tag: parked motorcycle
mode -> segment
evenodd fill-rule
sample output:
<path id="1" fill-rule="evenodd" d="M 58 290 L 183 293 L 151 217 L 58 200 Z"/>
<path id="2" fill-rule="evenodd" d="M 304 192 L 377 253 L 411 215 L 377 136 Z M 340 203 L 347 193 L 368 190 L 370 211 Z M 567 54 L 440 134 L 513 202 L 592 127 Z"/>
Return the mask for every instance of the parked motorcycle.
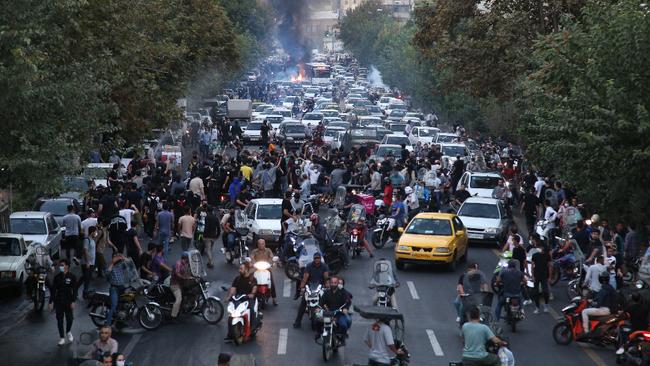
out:
<path id="1" fill-rule="evenodd" d="M 251 299 L 245 294 L 240 295 L 236 295 L 231 298 L 227 308 L 229 316 L 228 321 L 229 335 L 233 340 L 236 345 L 240 345 L 246 342 L 256 335 L 257 332 L 261 329 L 263 314 L 258 311 L 258 304 L 257 299 Z M 250 307 L 250 301 L 253 301 L 252 310 Z M 254 314 L 254 319 L 252 323 L 250 320 Z"/>
<path id="2" fill-rule="evenodd" d="M 278 261 L 278 257 L 273 257 L 273 263 L 269 263 L 265 261 L 260 261 L 256 262 L 253 266 L 255 268 L 254 277 L 256 281 L 257 285 L 257 290 L 256 294 L 258 303 L 261 309 L 264 309 L 266 305 L 271 297 L 272 289 L 271 273 L 270 271 L 273 265 Z"/>
<path id="3" fill-rule="evenodd" d="M 581 314 L 583 310 L 589 306 L 589 299 L 576 297 L 571 302 L 569 305 L 562 309 L 563 317 L 554 327 L 552 332 L 555 342 L 561 345 L 567 345 L 574 341 L 585 343 L 591 343 L 601 346 L 612 345 L 616 345 L 618 341 L 618 328 L 624 324 L 627 315 L 624 313 L 598 317 L 590 317 L 589 323 L 591 331 L 583 329 Z M 585 337 L 586 332 L 588 336 Z"/>

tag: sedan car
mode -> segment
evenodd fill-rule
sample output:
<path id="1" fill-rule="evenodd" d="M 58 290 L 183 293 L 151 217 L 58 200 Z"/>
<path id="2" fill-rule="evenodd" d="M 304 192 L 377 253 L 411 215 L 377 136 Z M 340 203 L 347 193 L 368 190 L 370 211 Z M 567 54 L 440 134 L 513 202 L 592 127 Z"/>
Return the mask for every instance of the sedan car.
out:
<path id="1" fill-rule="evenodd" d="M 380 163 L 389 158 L 393 158 L 397 159 L 401 158 L 401 146 L 399 145 L 386 144 L 382 144 L 375 150 L 374 154 L 369 157 L 370 160 L 374 160 L 375 162 Z"/>
<path id="2" fill-rule="evenodd" d="M 414 127 L 408 136 L 412 144 L 417 144 L 418 140 L 422 144 L 426 143 L 431 144 L 435 140 L 436 136 L 440 131 L 440 129 L 433 127 Z"/>
<path id="3" fill-rule="evenodd" d="M 253 243 L 256 243 L 258 239 L 264 239 L 268 245 L 278 244 L 281 232 L 282 204 L 282 199 L 255 199 L 251 200 L 244 210 L 240 211 L 237 220 L 236 227 L 245 227 L 249 229 L 248 239 Z"/>
<path id="4" fill-rule="evenodd" d="M 262 122 L 255 121 L 249 123 L 245 131 L 243 132 L 242 137 L 245 144 L 260 143 L 261 141 L 261 130 Z"/>
<path id="5" fill-rule="evenodd" d="M 276 138 L 285 145 L 301 145 L 307 141 L 307 131 L 306 126 L 301 123 L 291 122 L 283 122 L 279 127 Z"/>
<path id="6" fill-rule="evenodd" d="M 467 236 L 470 241 L 483 241 L 495 243 L 499 246 L 504 239 L 511 221 L 505 208 L 500 200 L 492 198 L 475 197 L 471 197 L 465 200 L 458 211 L 458 215 L 467 228 Z"/>
<path id="7" fill-rule="evenodd" d="M 385 135 L 381 142 L 382 146 L 384 144 L 388 144 L 402 146 L 400 145 L 404 144 L 407 150 L 410 151 L 414 151 L 413 146 L 408 138 L 402 134 L 387 134 L 389 135 Z"/>
<path id="8" fill-rule="evenodd" d="M 33 209 L 34 211 L 47 212 L 51 213 L 54 217 L 57 223 L 61 226 L 63 217 L 68 213 L 67 207 L 70 205 L 74 206 L 78 215 L 82 212 L 80 203 L 77 199 L 71 198 L 59 197 L 61 198 L 53 198 L 49 199 L 43 198 L 38 199 L 34 205 Z"/>
<path id="9" fill-rule="evenodd" d="M 322 122 L 324 117 L 323 113 L 315 112 L 309 112 L 311 113 L 306 113 L 302 118 L 302 123 L 305 125 L 311 124 L 311 126 L 316 126 L 321 122 Z"/>
<path id="10" fill-rule="evenodd" d="M 22 234 L 25 241 L 29 246 L 32 243 L 40 243 L 48 248 L 51 256 L 58 254 L 64 229 L 57 223 L 53 215 L 47 212 L 27 211 L 15 212 L 10 215 L 10 232 L 14 234 Z"/>
<path id="11" fill-rule="evenodd" d="M 0 234 L 0 288 L 12 287 L 20 291 L 28 275 L 26 271 L 25 264 L 29 254 L 28 247 L 24 240 L 23 236 L 19 234 Z"/>
<path id="12" fill-rule="evenodd" d="M 398 229 L 403 232 L 395 249 L 395 261 L 397 269 L 404 269 L 406 264 L 445 264 L 450 270 L 455 271 L 458 263 L 467 260 L 468 248 L 468 237 L 462 221 L 455 214 L 443 213 L 420 213 L 411 220 L 405 230 Z"/>
<path id="13" fill-rule="evenodd" d="M 498 181 L 503 179 L 499 173 L 479 172 L 465 172 L 459 181 L 457 187 L 458 190 L 462 184 L 464 185 L 471 196 L 476 196 L 481 197 L 492 198 L 493 189 L 498 185 Z"/>

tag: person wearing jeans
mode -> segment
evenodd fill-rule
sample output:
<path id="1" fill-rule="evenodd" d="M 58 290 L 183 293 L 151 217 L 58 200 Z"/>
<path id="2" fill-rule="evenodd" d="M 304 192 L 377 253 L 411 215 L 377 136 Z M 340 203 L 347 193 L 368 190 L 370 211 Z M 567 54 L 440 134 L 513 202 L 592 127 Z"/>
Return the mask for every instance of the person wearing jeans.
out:
<path id="1" fill-rule="evenodd" d="M 110 283 L 109 293 L 111 304 L 107 315 L 106 322 L 107 325 L 112 325 L 113 320 L 113 316 L 116 311 L 119 300 L 119 297 L 123 291 L 127 282 L 122 264 L 117 264 L 123 260 L 124 260 L 124 256 L 119 253 L 113 256 L 112 260 L 107 269 L 108 273 L 109 285 Z"/>
<path id="2" fill-rule="evenodd" d="M 165 254 L 169 251 L 169 242 L 172 231 L 172 227 L 174 220 L 174 215 L 169 209 L 169 203 L 165 202 L 163 204 L 163 210 L 158 213 L 157 216 L 155 229 L 158 233 L 159 244 L 163 246 Z"/>
<path id="3" fill-rule="evenodd" d="M 173 269 L 170 288 L 175 298 L 175 301 L 172 308 L 171 316 L 174 321 L 178 315 L 182 301 L 182 287 L 184 281 L 192 280 L 189 262 L 189 255 L 187 252 L 183 252 L 180 260 L 178 260 Z"/>

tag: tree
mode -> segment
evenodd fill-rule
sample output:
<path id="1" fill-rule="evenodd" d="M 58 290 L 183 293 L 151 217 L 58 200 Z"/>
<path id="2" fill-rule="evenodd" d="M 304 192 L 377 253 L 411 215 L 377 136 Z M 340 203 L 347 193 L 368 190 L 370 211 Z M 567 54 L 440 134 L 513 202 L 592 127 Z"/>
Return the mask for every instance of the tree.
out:
<path id="1" fill-rule="evenodd" d="M 381 32 L 393 19 L 387 14 L 379 0 L 369 0 L 351 11 L 340 21 L 340 38 L 343 42 L 346 48 L 352 52 L 360 63 L 367 66 L 375 62 L 376 49 L 374 48 Z"/>
<path id="2" fill-rule="evenodd" d="M 595 1 L 587 6 L 580 22 L 571 22 L 563 31 L 543 37 L 536 45 L 532 54 L 536 67 L 521 83 L 518 101 L 521 110 L 526 111 L 521 132 L 526 139 L 529 157 L 542 168 L 555 173 L 562 179 L 575 184 L 582 199 L 595 206 L 594 208 L 613 217 L 626 217 L 637 222 L 647 222 L 650 217 L 647 210 L 648 196 L 645 185 L 650 179 L 650 148 L 648 144 L 650 137 L 650 75 L 647 70 L 650 59 L 650 15 L 647 7 L 639 0 L 621 0 L 612 5 L 608 2 Z"/>

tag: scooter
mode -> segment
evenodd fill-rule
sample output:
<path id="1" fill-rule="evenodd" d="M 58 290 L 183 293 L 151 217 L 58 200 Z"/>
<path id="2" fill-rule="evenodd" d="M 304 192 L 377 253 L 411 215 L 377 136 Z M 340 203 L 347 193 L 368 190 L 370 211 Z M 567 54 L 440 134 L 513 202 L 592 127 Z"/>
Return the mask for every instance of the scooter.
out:
<path id="1" fill-rule="evenodd" d="M 348 250 L 349 252 L 349 256 L 353 259 L 361 255 L 362 248 L 362 240 L 363 240 L 362 236 L 364 231 L 360 227 L 355 226 L 350 230 Z"/>
<path id="2" fill-rule="evenodd" d="M 228 321 L 229 335 L 236 345 L 240 345 L 250 340 L 261 329 L 263 314 L 258 311 L 258 303 L 257 299 L 251 299 L 245 294 L 240 295 L 236 295 L 231 298 L 227 308 L 229 316 Z M 255 301 L 251 310 L 250 306 L 250 301 Z M 254 316 L 254 320 L 250 321 L 252 316 Z"/>
<path id="3" fill-rule="evenodd" d="M 485 347 L 487 352 L 499 355 L 500 359 L 506 359 L 514 363 L 514 356 L 508 347 L 508 344 L 502 345 L 496 345 L 492 342 L 488 341 Z M 454 361 L 449 362 L 449 366 L 479 366 L 482 364 L 472 361 Z"/>
<path id="4" fill-rule="evenodd" d="M 627 313 L 616 314 L 599 317 L 590 317 L 589 324 L 591 328 L 587 337 L 583 336 L 586 332 L 583 328 L 581 314 L 583 310 L 589 306 L 589 300 L 585 298 L 576 297 L 562 311 L 564 317 L 554 326 L 552 334 L 556 343 L 562 345 L 567 345 L 574 341 L 585 343 L 590 343 L 601 346 L 614 345 L 618 344 L 618 331 L 619 327 L 623 326 L 627 317 Z"/>
<path id="5" fill-rule="evenodd" d="M 253 266 L 255 268 L 254 277 L 256 281 L 257 285 L 257 290 L 256 294 L 258 303 L 260 307 L 260 309 L 264 309 L 266 305 L 271 297 L 272 289 L 271 273 L 270 270 L 274 264 L 278 262 L 278 257 L 273 257 L 273 263 L 269 263 L 265 261 L 260 261 L 256 262 Z"/>
<path id="6" fill-rule="evenodd" d="M 630 334 L 627 341 L 623 347 L 623 354 L 617 354 L 616 363 L 628 366 L 646 366 L 650 365 L 650 331 L 645 330 L 643 331 L 636 331 Z M 625 331 L 625 326 L 622 331 Z"/>

